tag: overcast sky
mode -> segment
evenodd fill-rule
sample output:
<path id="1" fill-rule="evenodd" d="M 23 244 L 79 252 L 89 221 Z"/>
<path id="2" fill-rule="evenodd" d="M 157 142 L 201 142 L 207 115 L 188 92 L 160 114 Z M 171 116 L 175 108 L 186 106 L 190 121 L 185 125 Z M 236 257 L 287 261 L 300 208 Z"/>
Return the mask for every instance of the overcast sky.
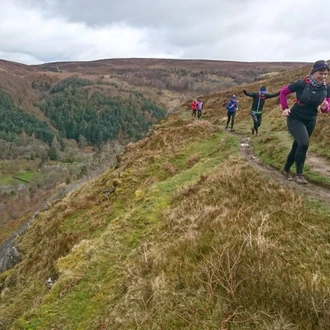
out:
<path id="1" fill-rule="evenodd" d="M 313 62 L 319 59 L 330 60 L 330 42 L 329 38 L 330 24 L 330 0 L 325 0 L 0 0 L 1 7 L 0 34 L 0 58 L 25 64 L 36 64 L 59 61 L 87 61 L 110 58 L 129 58 L 134 57 L 149 58 L 200 59 L 247 61 L 296 61 Z"/>

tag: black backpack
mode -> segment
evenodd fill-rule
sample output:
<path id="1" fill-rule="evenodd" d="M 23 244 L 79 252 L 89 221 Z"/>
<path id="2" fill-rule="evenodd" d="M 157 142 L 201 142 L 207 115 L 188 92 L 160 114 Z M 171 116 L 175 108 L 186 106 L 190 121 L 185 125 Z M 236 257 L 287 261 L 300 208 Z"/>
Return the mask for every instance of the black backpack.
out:
<path id="1" fill-rule="evenodd" d="M 306 105 L 311 103 L 320 105 L 327 96 L 327 85 L 325 81 L 321 88 L 317 88 L 313 87 L 310 83 L 309 78 L 307 78 L 303 81 L 305 81 L 305 86 L 303 91 L 300 97 L 299 98 L 298 103 L 301 104 Z"/>

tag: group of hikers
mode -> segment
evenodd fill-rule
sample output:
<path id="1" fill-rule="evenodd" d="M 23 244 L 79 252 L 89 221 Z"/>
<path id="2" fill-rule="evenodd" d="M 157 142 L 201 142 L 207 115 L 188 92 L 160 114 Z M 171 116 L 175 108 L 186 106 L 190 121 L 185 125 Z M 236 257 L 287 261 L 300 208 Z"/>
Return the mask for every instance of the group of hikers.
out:
<path id="1" fill-rule="evenodd" d="M 267 93 L 266 89 L 263 85 L 258 92 L 248 92 L 243 88 L 243 94 L 252 98 L 252 103 L 250 112 L 253 122 L 251 129 L 251 134 L 257 136 L 261 125 L 263 108 L 266 99 L 273 98 L 279 96 L 279 102 L 282 109 L 282 116 L 286 117 L 288 131 L 293 136 L 293 143 L 283 168 L 282 173 L 288 181 L 294 180 L 299 184 L 306 184 L 308 183 L 303 173 L 304 166 L 310 138 L 316 125 L 316 119 L 319 111 L 327 114 L 330 110 L 330 85 L 326 82 L 329 71 L 329 66 L 327 62 L 323 60 L 318 60 L 313 65 L 310 74 L 302 79 L 297 80 L 284 87 L 277 92 L 272 94 Z M 234 94 L 226 104 L 227 114 L 227 122 L 225 128 L 227 131 L 230 124 L 230 131 L 234 131 L 234 124 L 235 118 L 238 108 L 238 99 Z M 292 93 L 296 93 L 296 100 L 290 109 L 287 100 L 287 96 Z M 294 163 L 296 168 L 296 174 L 294 177 L 290 171 Z"/>
<path id="2" fill-rule="evenodd" d="M 194 117 L 202 118 L 201 117 L 203 108 L 203 104 L 202 100 L 198 99 L 196 99 L 191 103 L 192 115 Z"/>
<path id="3" fill-rule="evenodd" d="M 258 136 L 258 130 L 261 125 L 263 107 L 266 99 L 276 97 L 280 95 L 280 91 L 273 94 L 266 93 L 266 86 L 261 86 L 258 92 L 249 92 L 245 89 L 243 89 L 243 93 L 247 96 L 251 97 L 253 99 L 251 109 L 250 111 L 253 123 L 251 130 L 252 135 Z M 233 95 L 230 99 L 226 104 L 227 114 L 227 122 L 225 128 L 227 131 L 230 123 L 230 127 L 229 131 L 234 131 L 234 124 L 236 113 L 238 109 L 238 100 L 236 95 Z"/>

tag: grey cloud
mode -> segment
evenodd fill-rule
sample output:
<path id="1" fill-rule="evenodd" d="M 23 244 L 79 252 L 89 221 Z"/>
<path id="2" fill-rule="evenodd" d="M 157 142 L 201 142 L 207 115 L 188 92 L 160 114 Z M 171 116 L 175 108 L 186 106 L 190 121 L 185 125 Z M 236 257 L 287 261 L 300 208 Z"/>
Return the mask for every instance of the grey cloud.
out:
<path id="1" fill-rule="evenodd" d="M 248 61 L 312 61 L 323 56 L 329 56 L 330 52 L 326 14 L 330 8 L 330 2 L 326 0 L 201 0 L 107 0 L 3 0 L 8 3 L 2 6 L 3 18 L 0 22 L 0 50 L 9 58 L 20 53 L 22 58 L 34 58 L 41 61 L 58 60 L 87 60 L 116 57 L 161 57 L 218 59 Z"/>
<path id="2" fill-rule="evenodd" d="M 84 0 L 73 0 L 69 1 L 58 1 L 54 8 L 59 15 L 63 15 L 70 20 L 77 21 L 83 21 L 91 25 L 95 25 L 110 24 L 116 22 L 129 22 L 132 26 L 143 27 L 159 27 L 165 25 L 173 25 L 185 24 L 188 26 L 194 23 L 194 16 L 196 20 L 200 17 L 203 19 L 202 13 L 208 13 L 209 9 L 205 10 L 205 8 L 213 8 L 215 11 L 220 10 L 221 2 L 210 0 L 203 1 L 197 0 L 172 0 L 162 1 L 140 0 L 114 0 L 110 2 L 106 2 L 101 0 L 88 1 Z"/>

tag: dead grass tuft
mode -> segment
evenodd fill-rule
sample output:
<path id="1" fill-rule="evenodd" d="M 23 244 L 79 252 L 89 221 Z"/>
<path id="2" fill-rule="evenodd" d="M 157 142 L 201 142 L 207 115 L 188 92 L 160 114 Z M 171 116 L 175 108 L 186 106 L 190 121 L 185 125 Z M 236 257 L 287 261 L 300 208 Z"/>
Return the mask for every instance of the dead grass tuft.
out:
<path id="1" fill-rule="evenodd" d="M 172 175 L 176 174 L 178 170 L 171 164 L 167 162 L 166 162 L 163 167 L 164 170 L 168 172 L 168 173 Z"/>
<path id="2" fill-rule="evenodd" d="M 199 156 L 197 155 L 193 155 L 191 156 L 190 156 L 186 162 L 186 166 L 189 167 L 191 167 L 197 163 L 198 163 L 199 159 Z"/>

